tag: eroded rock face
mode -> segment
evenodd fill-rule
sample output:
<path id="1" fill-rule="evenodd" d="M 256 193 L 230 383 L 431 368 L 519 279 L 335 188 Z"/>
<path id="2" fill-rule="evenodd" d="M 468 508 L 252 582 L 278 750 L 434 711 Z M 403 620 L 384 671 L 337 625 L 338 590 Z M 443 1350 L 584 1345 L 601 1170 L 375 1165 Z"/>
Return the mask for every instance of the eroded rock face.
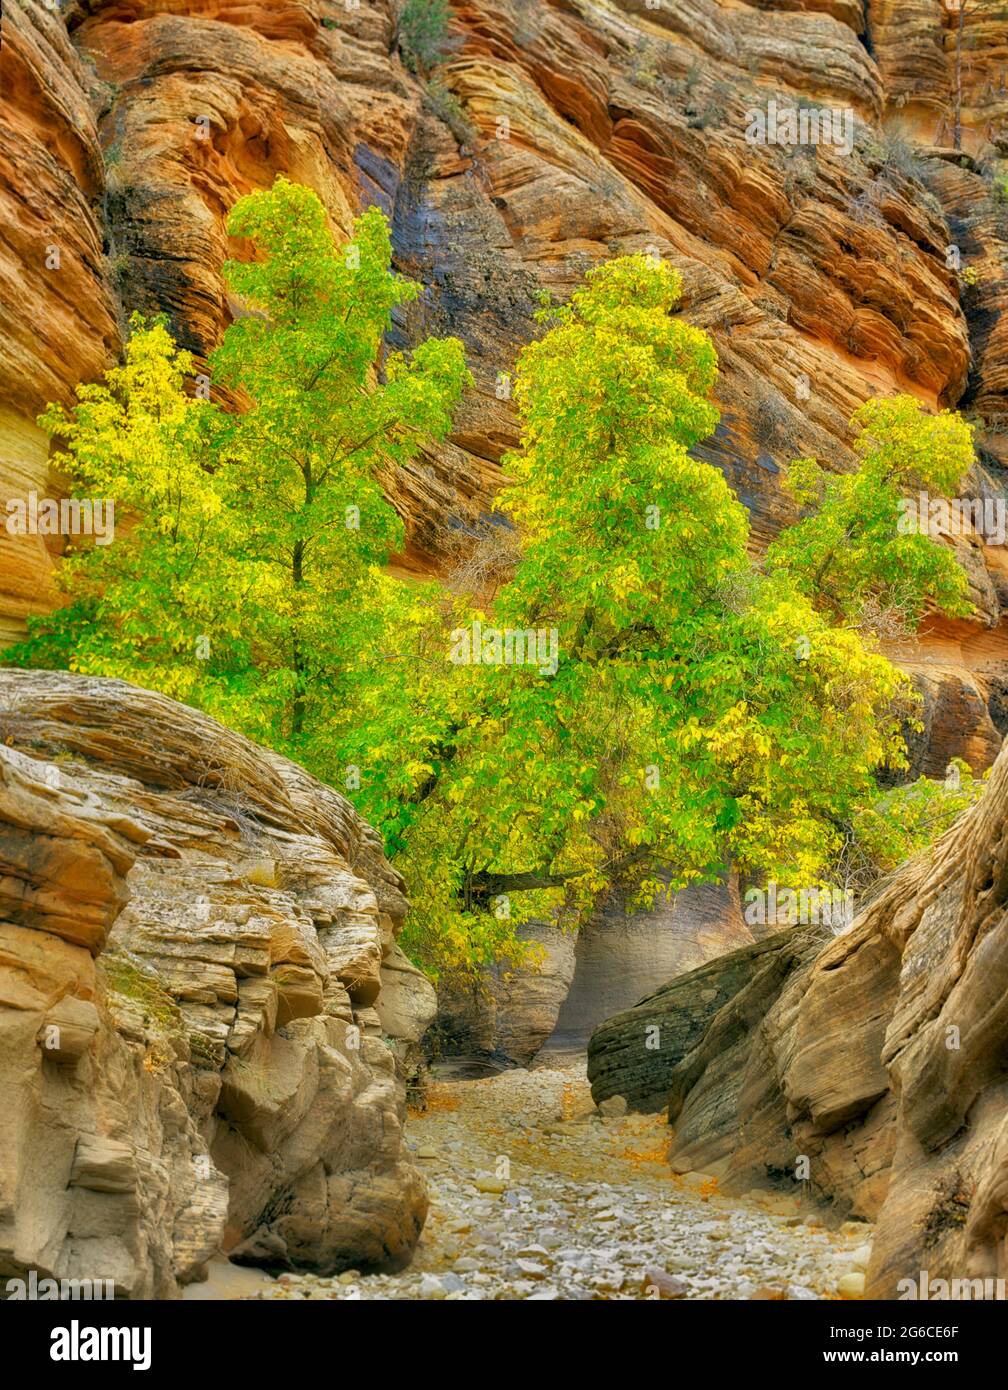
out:
<path id="1" fill-rule="evenodd" d="M 426 1190 L 402 1148 L 403 1087 L 394 1052 L 414 1045 L 434 1014 L 434 991 L 394 946 L 406 908 L 400 879 L 385 861 L 377 838 L 343 798 L 294 766 L 182 705 L 123 683 L 53 673 L 0 671 L 0 1050 L 6 1116 L 0 1143 L 0 1273 L 114 1279 L 120 1295 L 170 1297 L 219 1249 L 247 1262 L 331 1270 L 402 1265 L 409 1258 L 426 1213 Z M 397 981 L 383 1017 L 382 982 L 394 972 Z"/>
<path id="2" fill-rule="evenodd" d="M 631 1007 L 655 988 L 656 983 L 694 969 L 715 958 L 753 943 L 753 933 L 743 920 L 737 881 L 733 877 L 729 882 L 690 887 L 676 894 L 659 896 L 650 910 L 628 913 L 619 895 L 613 893 L 577 936 L 575 974 L 557 1021 L 557 1037 L 583 1048 L 597 1026 L 617 1012 Z"/>
<path id="3" fill-rule="evenodd" d="M 501 967 L 486 971 L 481 979 L 470 985 L 440 987 L 435 1046 L 439 1055 L 493 1058 L 504 1064 L 527 1065 L 551 1036 L 575 973 L 576 936 L 547 923 L 530 923 L 519 929 L 519 937 L 535 946 L 536 959 L 529 966 L 516 969 Z"/>
<path id="4" fill-rule="evenodd" d="M 734 981 L 745 951 L 673 982 L 664 992 L 604 1026 L 593 1041 L 596 1072 L 614 1093 L 600 1065 L 626 1051 L 663 1005 L 663 996 L 676 1000 L 672 1053 L 652 1053 L 639 1092 L 667 1077 L 674 1167 L 720 1171 L 729 1190 L 794 1181 L 806 1168 L 810 1190 L 836 1209 L 876 1221 L 866 1296 L 897 1298 L 901 1279 L 917 1280 L 921 1269 L 946 1280 L 1004 1277 L 1008 1269 L 1008 1087 L 1004 1072 L 1008 1014 L 1008 754 L 995 763 L 987 793 L 928 851 L 899 870 L 848 931 L 832 939 L 820 928 L 797 927 L 768 939 L 751 953 L 742 979 Z M 704 992 L 719 991 L 712 1016 L 700 1017 Z"/>
<path id="5" fill-rule="evenodd" d="M 439 991 L 437 1045 L 440 1054 L 492 1057 L 503 1063 L 527 1065 L 547 1043 L 559 1049 L 582 1051 L 594 1029 L 615 1010 L 628 1007 L 669 975 L 683 972 L 754 940 L 742 917 L 737 882 L 728 883 L 695 887 L 658 899 L 650 911 L 627 912 L 621 896 L 615 892 L 576 935 L 537 922 L 522 930 L 523 937 L 537 945 L 539 958 L 519 969 L 495 969 L 470 989 L 443 988 Z"/>
<path id="6" fill-rule="evenodd" d="M 219 268 L 248 248 L 228 242 L 223 221 L 238 197 L 284 173 L 315 188 L 341 237 L 361 207 L 378 202 L 392 218 L 397 265 L 423 280 L 429 292 L 393 325 L 397 346 L 429 331 L 460 334 L 478 385 L 461 407 L 452 439 L 385 482 L 409 529 L 405 566 L 429 570 L 442 562 L 445 532 L 487 511 L 501 481 L 500 459 L 518 436 L 505 382 L 519 347 L 539 331 L 532 317 L 541 288 L 564 298 L 591 266 L 620 253 L 654 247 L 684 273 L 684 315 L 711 332 L 719 354 L 721 427 L 699 452 L 724 470 L 748 508 L 761 546 L 794 514 L 780 487 L 781 463 L 813 453 L 835 469 L 851 465 L 850 413 L 870 394 L 900 390 L 978 414 L 982 452 L 969 495 L 1002 490 L 1008 368 L 1003 209 L 973 156 L 1008 156 L 1003 20 L 977 6 L 966 15 L 962 83 L 964 168 L 953 146 L 956 18 L 931 0 L 791 0 L 761 5 L 685 0 L 651 10 L 634 3 L 467 0 L 453 7 L 454 50 L 442 74 L 471 129 L 436 117 L 397 55 L 390 0 L 348 8 L 339 0 L 209 0 L 165 6 L 152 0 L 74 0 L 57 15 L 38 0 L 19 0 L 4 9 L 5 210 L 0 226 L 0 464 L 0 496 L 44 481 L 46 442 L 31 421 L 48 399 L 66 399 L 114 358 L 128 311 L 165 312 L 180 342 L 205 359 L 232 316 Z M 1003 572 L 1002 556 L 967 545 L 979 611 L 947 674 L 989 706 L 1006 647 L 1000 597 L 980 571 Z M 775 98 L 852 111 L 860 131 L 853 151 L 746 143 L 747 112 Z M 50 558 L 40 539 L 0 537 L 0 641 L 16 635 L 25 613 L 51 607 Z M 987 712 L 945 741 L 975 766 L 990 752 Z M 947 262 L 950 245 L 975 274 L 971 285 Z M 61 271 L 45 269 L 48 245 L 62 247 Z"/>
<path id="7" fill-rule="evenodd" d="M 7 535 L 7 497 L 23 497 L 33 488 L 41 495 L 61 495 L 48 469 L 49 441 L 34 419 L 48 401 L 67 398 L 76 382 L 93 380 L 111 363 L 120 343 L 102 204 L 105 173 L 91 73 L 69 37 L 63 17 L 43 4 L 28 0 L 3 7 L 0 53 L 0 229 L 0 505 L 0 642 L 4 645 L 22 632 L 25 615 L 48 611 L 58 599 L 51 575 L 58 541 Z"/>
<path id="8" fill-rule="evenodd" d="M 588 1047 L 588 1076 L 597 1105 L 614 1096 L 623 1096 L 631 1108 L 647 1113 L 665 1108 L 675 1067 L 700 1040 L 719 1011 L 755 979 L 769 978 L 781 969 L 782 934 L 723 954 L 701 967 L 683 973 L 632 1007 L 606 1020 L 592 1033 Z"/>

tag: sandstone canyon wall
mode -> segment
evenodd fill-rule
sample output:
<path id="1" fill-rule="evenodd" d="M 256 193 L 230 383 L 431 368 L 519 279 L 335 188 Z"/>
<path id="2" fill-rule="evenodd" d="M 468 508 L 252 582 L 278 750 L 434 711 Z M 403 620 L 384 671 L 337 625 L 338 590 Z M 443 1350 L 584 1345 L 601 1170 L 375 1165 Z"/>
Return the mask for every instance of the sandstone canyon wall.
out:
<path id="1" fill-rule="evenodd" d="M 0 673 L 0 1086 L 5 1112 L 0 1139 L 0 1275 L 114 1280 L 117 1296 L 172 1297 L 218 1252 L 273 1268 L 396 1267 L 408 1260 L 425 1218 L 426 1188 L 403 1147 L 404 1077 L 436 1007 L 433 990 L 394 944 L 406 910 L 399 877 L 385 861 L 375 835 L 343 798 L 293 765 L 182 705 L 118 682 L 20 670 Z"/>
<path id="2" fill-rule="evenodd" d="M 518 438 L 506 384 L 516 351 L 538 331 L 532 317 L 540 289 L 564 298 L 592 265 L 623 252 L 653 247 L 684 273 L 683 314 L 712 334 L 721 364 L 719 429 L 699 452 L 723 470 L 749 509 L 758 546 L 793 514 L 779 484 L 782 463 L 812 453 L 837 470 L 851 464 L 850 412 L 873 393 L 906 390 L 932 406 L 957 406 L 977 422 L 979 451 L 969 496 L 1003 496 L 1008 414 L 1008 216 L 995 179 L 1008 171 L 1008 54 L 1001 0 L 968 11 L 964 26 L 961 153 L 954 149 L 956 19 L 936 0 L 661 0 L 464 0 L 453 6 L 453 47 L 438 77 L 461 106 L 454 117 L 400 61 L 392 0 L 129 0 L 12 0 L 4 6 L 0 69 L 0 496 L 61 485 L 47 474 L 48 443 L 34 422 L 39 408 L 98 375 L 119 351 L 129 311 L 165 312 L 177 338 L 203 361 L 233 314 L 219 274 L 224 257 L 245 251 L 226 237 L 223 221 L 236 198 L 284 173 L 315 188 L 341 236 L 361 207 L 377 202 L 391 217 L 397 267 L 425 282 L 426 295 L 393 325 L 397 346 L 431 331 L 460 334 L 478 385 L 460 410 L 451 440 L 385 482 L 409 529 L 404 568 L 425 573 L 441 565 L 447 537 L 491 512 L 505 452 Z M 926 621 L 917 642 L 895 652 L 925 695 L 925 731 L 912 742 L 913 774 L 940 775 L 955 754 L 978 770 L 991 764 L 1008 724 L 1005 548 L 958 541 L 978 613 L 972 622 Z M 575 978 L 571 944 L 556 939 L 546 980 L 505 982 L 503 1008 L 480 1014 L 475 1027 L 520 1058 Z M 747 144 L 746 111 L 773 99 L 850 110 L 858 131 L 853 151 Z M 52 580 L 55 545 L 0 533 L 0 642 L 17 636 L 25 616 L 59 602 Z M 738 944 L 730 928 L 711 951 Z"/>
<path id="3" fill-rule="evenodd" d="M 937 1279 L 1006 1277 L 1008 1270 L 1008 1078 L 1004 1064 L 1008 1031 L 1008 753 L 1001 753 L 984 796 L 928 851 L 901 867 L 848 931 L 834 938 L 816 927 L 794 927 L 673 981 L 651 998 L 606 1022 L 592 1038 L 588 1061 L 595 1099 L 621 1093 L 640 1108 L 669 1107 L 673 1167 L 718 1173 L 727 1190 L 803 1184 L 810 1195 L 831 1203 L 835 1210 L 876 1222 L 866 1296 L 896 1298 L 898 1282 L 927 1270 Z"/>
<path id="4" fill-rule="evenodd" d="M 477 986 L 440 988 L 437 1031 L 428 1038 L 428 1051 L 495 1060 L 501 1064 L 528 1064 L 548 1042 L 552 1050 L 582 1052 L 593 1030 L 611 1015 L 634 1004 L 661 982 L 753 941 L 752 931 L 744 922 L 735 878 L 726 883 L 696 886 L 658 898 L 651 909 L 628 912 L 621 893 L 613 891 L 575 935 L 548 924 L 533 924 L 521 934 L 536 945 L 541 957 L 527 968 L 492 970 Z"/>
<path id="5" fill-rule="evenodd" d="M 59 484 L 46 476 L 47 442 L 33 421 L 40 407 L 99 374 L 118 352 L 129 311 L 165 312 L 178 339 L 202 359 L 231 318 L 219 268 L 230 252 L 223 221 L 238 196 L 284 173 L 317 189 L 340 235 L 363 205 L 378 203 L 392 217 L 397 264 L 427 285 L 425 297 L 394 328 L 399 344 L 422 332 L 451 331 L 463 337 L 477 382 L 449 442 L 386 482 L 410 529 L 406 567 L 437 567 L 445 535 L 491 509 L 503 454 L 517 436 L 505 382 L 518 347 L 537 331 L 531 316 L 542 287 L 564 297 L 590 266 L 618 253 L 654 246 L 685 274 L 684 314 L 711 332 L 721 360 L 721 425 L 702 453 L 724 470 L 751 511 L 758 544 L 792 514 L 778 484 L 782 462 L 811 453 L 838 469 L 852 460 L 848 416 L 871 393 L 905 389 L 932 405 L 957 405 L 977 419 L 981 449 L 970 495 L 1001 493 L 1007 456 L 1006 211 L 991 176 L 1008 168 L 1008 56 L 999 4 L 975 7 L 965 21 L 962 72 L 963 157 L 953 150 L 956 24 L 938 0 L 675 1 L 650 8 L 638 0 L 466 0 L 454 7 L 454 46 L 439 77 L 462 105 L 462 121 L 445 114 L 398 57 L 392 0 L 269 0 L 61 0 L 12 0 L 3 10 L 0 217 L 0 493 Z M 941 772 L 953 753 L 989 766 L 1006 728 L 1003 548 L 961 542 L 978 610 L 972 623 L 926 625 L 920 645 L 901 656 L 928 696 L 929 736 L 914 769 Z M 747 144 L 746 110 L 775 98 L 849 110 L 859 122 L 854 151 Z M 52 556 L 40 539 L 0 537 L 0 638 L 15 636 L 26 614 L 53 605 Z M 966 277 L 947 264 L 949 245 L 959 246 Z"/>

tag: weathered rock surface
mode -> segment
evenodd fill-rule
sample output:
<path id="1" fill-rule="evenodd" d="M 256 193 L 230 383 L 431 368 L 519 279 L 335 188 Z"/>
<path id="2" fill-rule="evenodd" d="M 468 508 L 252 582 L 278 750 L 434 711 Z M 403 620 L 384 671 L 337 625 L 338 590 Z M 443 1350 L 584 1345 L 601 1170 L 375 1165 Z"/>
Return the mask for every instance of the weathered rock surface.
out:
<path id="1" fill-rule="evenodd" d="M 394 942 L 381 962 L 380 973 L 381 989 L 374 1004 L 383 1035 L 392 1040 L 401 1073 L 414 1085 L 420 1082 L 425 1059 L 421 1043 L 437 1012 L 437 996 L 432 984 L 405 955 Z"/>
<path id="2" fill-rule="evenodd" d="M 696 1026 L 700 1037 L 686 1042 L 671 1071 L 668 1097 L 674 1169 L 717 1168 L 728 1191 L 779 1182 L 794 1191 L 796 1178 L 838 1210 L 877 1222 L 866 1286 L 867 1297 L 896 1298 L 898 1283 L 927 1269 L 935 1279 L 980 1279 L 1008 1274 L 1008 1147 L 1008 1090 L 1004 1070 L 1008 1014 L 1008 755 L 999 756 L 986 793 L 931 849 L 899 870 L 848 931 L 823 944 L 819 929 L 795 928 L 753 948 L 765 965 L 747 974 L 707 1021 L 696 1017 L 702 971 L 671 983 L 682 1001 L 679 1034 Z M 596 1033 L 595 1056 L 620 1055 L 657 1010 L 653 1000 Z M 707 966 L 710 990 L 728 987 L 740 955 Z M 659 1051 L 649 1059 L 656 1084 L 668 1074 L 667 1058 Z"/>
<path id="3" fill-rule="evenodd" d="M 425 281 L 429 292 L 393 329 L 397 344 L 434 330 L 462 335 L 477 382 L 450 441 L 386 483 L 410 530 L 404 565 L 426 569 L 439 565 L 446 528 L 486 511 L 500 482 L 500 460 L 517 435 L 504 381 L 519 347 L 537 331 L 532 316 L 541 287 L 565 296 L 589 266 L 620 252 L 653 246 L 680 266 L 687 284 L 683 313 L 712 333 L 720 357 L 722 426 L 701 452 L 724 470 L 750 510 L 760 545 L 793 513 L 778 484 L 783 461 L 814 453 L 836 469 L 850 465 L 849 413 L 870 394 L 900 389 L 977 414 L 983 447 L 970 495 L 1003 488 L 1008 350 L 1004 212 L 992 182 L 1008 152 L 1003 18 L 977 6 L 966 16 L 962 78 L 965 168 L 951 145 L 956 79 L 956 18 L 932 0 L 791 0 L 777 5 L 684 0 L 652 10 L 637 5 L 466 0 L 454 8 L 455 49 L 442 75 L 472 131 L 441 121 L 397 56 L 390 0 L 349 9 L 338 0 L 209 0 L 166 7 L 152 0 L 73 0 L 58 14 L 39 0 L 18 0 L 4 9 L 1 63 L 5 97 L 0 250 L 0 496 L 44 481 L 46 442 L 31 421 L 48 399 L 68 399 L 77 380 L 94 378 L 116 353 L 126 311 L 166 312 L 179 339 L 203 359 L 232 315 L 219 273 L 230 246 L 223 223 L 236 198 L 284 173 L 316 188 L 339 235 L 365 203 L 378 202 L 392 216 L 397 264 Z M 773 98 L 851 109 L 860 124 L 854 152 L 746 143 L 746 111 Z M 51 606 L 50 559 L 39 537 L 0 538 L 0 641 L 15 635 L 26 613 Z M 1006 657 L 1001 601 L 978 580 L 979 613 L 946 676 L 991 705 L 990 646 Z M 988 713 L 979 707 L 943 750 L 976 764 L 990 753 Z M 958 245 L 969 280 L 947 264 L 948 246 Z M 1003 574 L 1003 559 L 989 548 L 977 562 Z M 61 270 L 45 268 L 45 247 L 61 247 Z"/>
<path id="4" fill-rule="evenodd" d="M 34 420 L 47 401 L 66 398 L 78 380 L 93 380 L 111 362 L 120 342 L 103 210 L 105 175 L 92 76 L 55 8 L 30 1 L 3 6 L 0 58 L 0 290 L 0 542 L 0 643 L 5 644 L 22 632 L 25 615 L 48 611 L 57 600 L 51 576 L 58 542 L 36 536 L 10 537 L 6 530 L 6 501 L 34 489 L 42 495 L 61 495 L 48 467 L 49 442 Z"/>
<path id="5" fill-rule="evenodd" d="M 529 1064 L 548 1040 L 553 1049 L 582 1052 L 593 1029 L 616 1010 L 630 1006 L 662 980 L 753 941 L 753 935 L 742 919 L 737 883 L 705 885 L 659 899 L 651 910 L 627 913 L 619 894 L 613 894 L 576 936 L 546 924 L 533 924 L 521 933 L 539 948 L 540 959 L 521 969 L 498 969 L 487 973 L 478 985 L 466 989 L 442 987 L 439 992 L 436 1043 L 440 1054 L 493 1057 L 504 1063 Z"/>
<path id="6" fill-rule="evenodd" d="M 433 989 L 403 959 L 393 943 L 406 911 L 400 879 L 383 858 L 377 837 L 343 798 L 296 767 L 190 709 L 122 683 L 54 673 L 0 671 L 0 1080 L 6 1113 L 0 1141 L 0 1274 L 113 1279 L 120 1295 L 171 1297 L 219 1250 L 245 1262 L 292 1268 L 397 1267 L 408 1259 L 427 1211 L 424 1184 L 402 1147 L 403 1090 L 391 1048 L 413 1045 L 434 1013 Z M 383 982 L 396 980 L 381 1018 Z"/>
<path id="7" fill-rule="evenodd" d="M 438 995 L 437 1027 L 427 1045 L 433 1041 L 439 1054 L 472 1057 L 493 1057 L 506 1064 L 527 1065 L 554 1031 L 560 1011 L 575 972 L 576 937 L 547 923 L 531 923 L 519 929 L 520 938 L 535 945 L 537 958 L 533 964 L 518 969 L 499 967 L 486 971 L 481 979 L 469 985 L 442 986 Z"/>
<path id="8" fill-rule="evenodd" d="M 628 913 L 618 895 L 612 895 L 579 933 L 576 944 L 574 977 L 557 1019 L 555 1034 L 557 1041 L 583 1050 L 594 1029 L 615 1013 L 629 1008 L 654 990 L 655 984 L 698 967 L 717 957 L 752 943 L 754 933 L 743 919 L 736 880 L 727 883 L 693 886 L 673 895 L 659 897 L 650 911 Z"/>
<path id="9" fill-rule="evenodd" d="M 701 967 L 679 975 L 659 990 L 601 1024 L 591 1035 L 588 1048 L 588 1076 L 596 1104 L 616 1095 L 623 1096 L 633 1109 L 646 1112 L 664 1109 L 674 1070 L 683 1057 L 699 1042 L 720 1010 L 755 980 L 773 979 L 782 968 L 782 959 L 789 959 L 786 933 L 779 933 L 760 941 L 722 955 Z"/>

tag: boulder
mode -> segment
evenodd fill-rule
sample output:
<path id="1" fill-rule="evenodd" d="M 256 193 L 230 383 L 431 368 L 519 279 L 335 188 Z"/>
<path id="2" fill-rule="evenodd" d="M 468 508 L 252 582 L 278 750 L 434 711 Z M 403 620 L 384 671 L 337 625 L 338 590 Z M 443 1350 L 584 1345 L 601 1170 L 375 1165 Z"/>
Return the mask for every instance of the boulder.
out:
<path id="1" fill-rule="evenodd" d="M 664 1109 L 674 1071 L 683 1057 L 698 1043 L 720 1010 L 754 980 L 771 981 L 790 968 L 793 950 L 790 932 L 777 934 L 721 956 L 703 966 L 678 976 L 634 1006 L 606 1020 L 591 1036 L 588 1045 L 588 1076 L 597 1105 L 618 1094 L 624 1097 L 632 1109 L 646 1112 Z"/>
<path id="2" fill-rule="evenodd" d="M 240 1262 L 324 1271 L 400 1266 L 408 1260 L 427 1213 L 425 1186 L 403 1147 L 404 1075 L 396 1066 L 397 1049 L 415 1049 L 433 1010 L 433 991 L 394 944 L 406 910 L 400 878 L 383 859 L 378 839 L 345 799 L 281 758 L 187 707 L 124 683 L 53 672 L 3 671 L 0 675 L 0 859 L 0 1079 L 6 1118 L 0 1137 L 0 1274 L 113 1279 L 119 1297 L 172 1297 L 222 1253 Z"/>
<path id="3" fill-rule="evenodd" d="M 898 1298 L 902 1280 L 918 1281 L 920 1270 L 945 1280 L 999 1278 L 1008 1275 L 1004 1233 L 1008 1223 L 1008 1095 L 1003 1066 L 1008 1023 L 1008 751 L 998 756 L 986 794 L 931 847 L 892 874 L 850 929 L 827 941 L 812 928 L 793 928 L 752 948 L 746 969 L 727 958 L 706 968 L 711 988 L 720 990 L 715 1011 L 704 1021 L 692 1007 L 703 972 L 672 982 L 667 991 L 680 1000 L 678 1027 L 684 1042 L 671 1070 L 668 1091 L 672 1167 L 680 1171 L 718 1164 L 722 1189 L 731 1193 L 766 1187 L 818 1197 L 838 1216 L 874 1221 L 872 1248 L 857 1252 L 857 1266 L 868 1264 L 863 1290 L 868 1298 Z M 657 1009 L 654 1001 L 607 1025 L 595 1054 L 595 1070 L 622 1037 L 626 1047 Z M 860 1296 L 860 1268 L 844 1278 L 842 1295 Z M 735 990 L 724 997 L 728 970 L 736 973 Z"/>
<path id="4" fill-rule="evenodd" d="M 414 1086 L 420 1082 L 425 1059 L 421 1043 L 437 1012 L 437 995 L 434 987 L 424 974 L 413 965 L 394 942 L 381 963 L 380 975 L 381 987 L 375 1006 L 383 1034 L 395 1040 L 395 1048 L 403 1073 Z"/>
<path id="5" fill-rule="evenodd" d="M 439 988 L 437 1026 L 434 1037 L 439 1055 L 495 1058 L 518 1065 L 527 1065 L 552 1033 L 575 971 L 575 936 L 549 924 L 533 922 L 520 927 L 518 935 L 535 949 L 535 960 L 519 968 L 502 966 L 489 970 L 473 982 L 450 983 Z"/>

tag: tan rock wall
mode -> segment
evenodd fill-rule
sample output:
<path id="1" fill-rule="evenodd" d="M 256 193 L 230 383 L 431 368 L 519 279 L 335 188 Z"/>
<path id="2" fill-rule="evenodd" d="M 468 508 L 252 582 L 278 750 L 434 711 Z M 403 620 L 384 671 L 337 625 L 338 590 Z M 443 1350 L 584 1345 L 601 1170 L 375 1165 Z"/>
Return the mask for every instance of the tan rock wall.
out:
<path id="1" fill-rule="evenodd" d="M 871 6 L 865 40 L 861 0 L 752 6 L 688 0 L 653 11 L 587 1 L 561 6 L 482 0 L 455 8 L 456 49 L 445 75 L 475 132 L 463 145 L 423 106 L 421 89 L 393 50 L 393 12 L 384 1 L 349 10 L 334 0 L 158 5 L 145 0 L 75 0 L 60 19 L 35 0 L 24 0 L 4 14 L 11 161 L 6 180 L 11 207 L 0 258 L 12 295 L 0 389 L 22 421 L 0 460 L 0 479 L 40 475 L 38 442 L 26 428 L 41 404 L 96 376 L 115 352 L 124 311 L 166 312 L 184 345 L 203 355 L 218 341 L 231 313 L 218 273 L 229 248 L 222 223 L 237 197 L 283 172 L 316 188 L 341 235 L 360 206 L 376 200 L 394 217 L 398 262 L 424 280 L 430 292 L 393 334 L 404 342 L 423 330 L 463 334 L 479 386 L 461 412 L 454 440 L 387 483 L 410 525 L 407 568 L 436 564 L 446 520 L 486 508 L 500 480 L 499 458 L 515 438 L 515 418 L 497 380 L 532 333 L 536 292 L 543 286 L 563 295 L 594 262 L 650 244 L 679 263 L 687 280 L 686 315 L 712 332 L 721 357 L 723 426 L 704 452 L 726 471 L 753 513 L 756 537 L 764 542 L 790 513 L 777 484 L 781 462 L 812 451 L 838 467 L 851 461 L 846 421 L 855 405 L 877 390 L 908 389 L 930 403 L 971 403 L 992 427 L 987 444 L 999 459 L 1003 229 L 982 179 L 940 159 L 913 163 L 866 145 L 847 159 L 825 147 L 803 153 L 745 143 L 745 110 L 774 96 L 853 108 L 860 121 L 933 144 L 953 102 L 952 28 L 933 0 Z M 996 151 L 1008 113 L 1000 72 L 1006 40 L 996 21 L 968 19 L 964 121 Z M 29 607 L 51 602 L 40 545 L 21 542 L 21 560 L 0 553 L 0 577 L 9 571 L 8 632 Z M 946 264 L 946 246 L 956 240 L 981 279 L 968 293 Z M 38 253 L 50 241 L 63 246 L 63 270 L 49 274 Z M 926 131 L 908 104 L 911 88 L 933 120 Z M 38 574 L 38 594 L 28 599 L 25 574 Z"/>
<path id="2" fill-rule="evenodd" d="M 897 1298 L 900 1279 L 917 1280 L 921 1269 L 946 1280 L 1005 1277 L 1008 1266 L 1008 1199 L 1004 1055 L 1008 1015 L 1008 755 L 999 755 L 987 793 L 934 847 L 899 870 L 848 931 L 834 938 L 821 928 L 797 927 L 761 943 L 754 953 L 738 952 L 678 980 L 634 1010 L 608 1021 L 591 1040 L 590 1067 L 601 1096 L 631 1083 L 646 1095 L 656 1079 L 667 1078 L 674 1168 L 718 1171 L 728 1191 L 775 1184 L 804 1190 L 830 1203 L 838 1215 L 850 1213 L 876 1222 L 867 1296 Z M 641 1042 L 648 1022 L 662 1022 L 671 1009 L 668 1049 L 647 1055 Z M 705 992 L 713 995 L 714 1014 L 703 1016 Z"/>
<path id="3" fill-rule="evenodd" d="M 400 878 L 383 859 L 377 839 L 344 799 L 294 766 L 183 706 L 121 683 L 50 673 L 0 672 L 0 1065 L 6 1120 L 0 1140 L 0 1273 L 114 1279 L 118 1292 L 135 1297 L 171 1296 L 220 1249 L 250 1263 L 325 1269 L 401 1264 L 408 1259 L 426 1213 L 426 1192 L 402 1145 L 404 1086 L 395 1066 L 434 1015 L 434 990 L 418 972 L 405 970 L 394 942 L 406 909 Z M 392 1013 L 376 1014 L 386 962 L 399 974 Z"/>

